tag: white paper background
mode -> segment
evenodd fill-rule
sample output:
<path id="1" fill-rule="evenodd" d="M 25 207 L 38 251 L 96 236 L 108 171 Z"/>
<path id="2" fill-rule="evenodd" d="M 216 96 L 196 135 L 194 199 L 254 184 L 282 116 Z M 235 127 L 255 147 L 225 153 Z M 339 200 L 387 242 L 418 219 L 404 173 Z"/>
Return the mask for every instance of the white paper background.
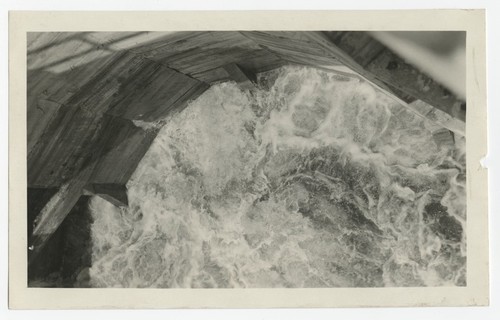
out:
<path id="1" fill-rule="evenodd" d="M 0 212 L 2 219 L 0 226 L 0 281 L 2 288 L 0 292 L 1 319 L 23 319 L 27 317 L 35 317 L 43 319 L 86 319 L 90 318 L 101 319 L 116 317 L 123 319 L 135 319 L 139 317 L 158 319 L 168 317 L 191 319 L 215 318 L 220 319 L 283 319 L 368 319 L 469 319 L 474 317 L 480 319 L 497 319 L 500 314 L 500 282 L 498 274 L 500 262 L 499 233 L 494 231 L 500 230 L 499 219 L 495 213 L 500 211 L 500 204 L 496 196 L 500 187 L 500 152 L 494 147 L 499 145 L 500 130 L 494 124 L 500 121 L 497 106 L 500 102 L 498 89 L 499 77 L 494 71 L 499 70 L 500 45 L 492 39 L 498 38 L 500 11 L 499 1 L 441 1 L 437 0 L 403 1 L 376 1 L 372 0 L 362 1 L 349 0 L 342 3 L 330 4 L 326 1 L 285 1 L 235 1 L 178 1 L 174 3 L 149 0 L 132 1 L 128 0 L 114 1 L 84 1 L 23 1 L 3 0 L 0 4 L 1 12 L 0 39 L 2 44 L 0 66 L 0 87 L 1 111 L 0 124 L 2 173 L 2 189 L 0 203 Z M 419 8 L 487 8 L 488 56 L 488 94 L 489 154 L 484 163 L 489 168 L 490 253 L 490 278 L 491 292 L 490 307 L 466 308 L 345 309 L 251 310 L 199 310 L 135 311 L 7 311 L 7 223 L 8 204 L 7 181 L 8 81 L 7 47 L 8 39 L 7 10 L 14 10 L 228 10 L 299 9 L 415 9 Z"/>

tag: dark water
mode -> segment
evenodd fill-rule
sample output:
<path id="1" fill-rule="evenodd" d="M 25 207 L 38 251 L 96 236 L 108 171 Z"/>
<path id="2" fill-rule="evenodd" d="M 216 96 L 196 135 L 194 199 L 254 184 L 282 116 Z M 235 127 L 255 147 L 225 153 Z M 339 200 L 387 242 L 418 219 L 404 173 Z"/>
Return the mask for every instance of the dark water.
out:
<path id="1" fill-rule="evenodd" d="M 97 287 L 360 287 L 381 286 L 447 286 L 466 285 L 465 189 L 465 139 L 455 135 L 455 145 L 437 146 L 431 132 L 433 126 L 359 80 L 342 78 L 313 69 L 288 67 L 264 76 L 261 88 L 252 94 L 240 91 L 235 84 L 227 83 L 214 86 L 179 114 L 169 120 L 142 161 L 129 184 L 129 208 L 118 209 L 96 196 L 91 203 L 94 216 L 92 284 Z"/>

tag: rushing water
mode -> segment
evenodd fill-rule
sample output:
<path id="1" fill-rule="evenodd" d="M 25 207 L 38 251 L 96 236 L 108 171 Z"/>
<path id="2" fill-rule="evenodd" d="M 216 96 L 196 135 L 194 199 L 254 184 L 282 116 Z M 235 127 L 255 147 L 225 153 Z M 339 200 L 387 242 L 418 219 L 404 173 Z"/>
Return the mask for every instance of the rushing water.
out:
<path id="1" fill-rule="evenodd" d="M 129 208 L 119 209 L 95 196 L 91 205 L 95 221 L 92 228 L 93 248 L 93 265 L 90 271 L 92 286 L 99 287 L 340 287 L 466 285 L 465 190 L 465 139 L 455 135 L 455 145 L 436 145 L 430 130 L 433 126 L 358 79 L 348 79 L 313 69 L 287 67 L 268 74 L 261 79 L 260 88 L 253 93 L 241 91 L 233 82 L 214 86 L 174 117 L 164 126 L 128 184 Z"/>

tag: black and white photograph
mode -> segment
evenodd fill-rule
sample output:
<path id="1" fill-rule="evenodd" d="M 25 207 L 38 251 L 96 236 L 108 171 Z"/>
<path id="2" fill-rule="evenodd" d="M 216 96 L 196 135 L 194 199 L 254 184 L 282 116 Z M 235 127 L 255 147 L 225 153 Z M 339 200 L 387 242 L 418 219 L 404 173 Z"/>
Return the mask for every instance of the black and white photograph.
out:
<path id="1" fill-rule="evenodd" d="M 28 286 L 35 287 L 286 288 L 421 286 L 465 286 L 467 272 L 465 120 L 465 32 L 354 32 L 207 31 L 201 32 L 75 32 L 30 32 L 27 37 L 28 237 Z M 450 68 L 444 76 L 440 69 Z"/>
<path id="2" fill-rule="evenodd" d="M 26 68 L 18 91 L 26 104 L 22 126 L 25 136 L 21 171 L 26 183 L 16 196 L 24 218 L 13 222 L 19 232 L 9 238 L 18 262 L 11 270 L 27 292 L 41 296 L 58 292 L 66 297 L 60 305 L 85 307 L 84 300 L 72 305 L 73 295 L 137 294 L 152 292 L 185 298 L 192 294 L 213 295 L 213 300 L 156 300 L 158 307 L 302 306 L 297 297 L 286 302 L 285 293 L 324 292 L 321 299 L 310 293 L 302 305 L 338 306 L 481 305 L 487 302 L 487 230 L 484 206 L 488 198 L 479 194 L 486 176 L 476 161 L 484 143 L 482 134 L 482 67 L 471 73 L 469 60 L 483 57 L 477 47 L 481 37 L 470 37 L 471 27 L 452 27 L 456 17 L 450 13 L 450 26 L 443 28 L 349 28 L 289 28 L 249 28 L 243 21 L 239 28 L 163 28 L 97 28 L 29 27 L 19 42 Z M 329 302 L 328 291 L 360 289 L 359 302 L 352 290 L 343 300 Z M 238 294 L 257 294 L 263 290 L 263 295 L 239 305 Z M 103 305 L 136 307 L 145 305 L 137 299 L 137 305 L 110 302 Z M 219 304 L 216 300 L 233 293 L 235 298 Z M 393 297 L 382 301 L 384 289 Z M 474 11 L 463 16 L 481 18 Z"/>

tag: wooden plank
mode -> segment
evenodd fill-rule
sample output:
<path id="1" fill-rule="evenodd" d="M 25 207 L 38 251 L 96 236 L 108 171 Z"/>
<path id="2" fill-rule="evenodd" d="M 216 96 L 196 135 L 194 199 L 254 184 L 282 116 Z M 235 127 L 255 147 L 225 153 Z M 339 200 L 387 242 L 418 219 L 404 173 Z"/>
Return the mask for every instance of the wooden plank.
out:
<path id="1" fill-rule="evenodd" d="M 28 153 L 29 154 L 42 136 L 46 129 L 55 118 L 59 108 L 63 108 L 80 88 L 85 84 L 91 81 L 104 66 L 111 61 L 114 56 L 110 56 L 104 59 L 96 60 L 89 64 L 61 73 L 54 73 L 42 70 L 34 70 L 28 71 L 27 82 L 27 97 Z"/>
<path id="2" fill-rule="evenodd" d="M 145 57 L 150 58 L 155 58 L 160 59 L 168 55 L 176 52 L 189 50 L 192 46 L 190 45 L 196 42 L 197 37 L 202 37 L 207 34 L 207 32 L 201 31 L 181 31 L 169 34 L 154 41 L 148 43 L 144 43 L 136 47 L 131 49 L 134 53 L 139 54 Z"/>
<path id="3" fill-rule="evenodd" d="M 305 64 L 312 66 L 325 65 L 338 65 L 339 63 L 335 56 L 329 52 L 323 47 L 307 37 L 304 36 L 303 32 L 267 32 L 245 31 L 241 33 L 267 50 L 272 52 L 283 59 L 294 63 Z"/>
<path id="4" fill-rule="evenodd" d="M 195 78 L 201 81 L 210 82 L 223 81 L 228 79 L 226 74 L 220 68 L 229 63 L 237 63 L 243 66 L 246 63 L 244 67 L 255 72 L 255 70 L 268 70 L 275 66 L 280 66 L 284 64 L 277 56 L 267 50 L 264 50 L 254 42 L 245 37 L 238 32 L 228 31 L 222 32 L 185 32 L 179 35 L 173 35 L 150 44 L 146 44 L 140 48 L 133 49 L 133 51 L 139 53 L 145 57 L 159 62 L 171 68 Z"/>
<path id="5" fill-rule="evenodd" d="M 255 73 L 266 72 L 283 66 L 287 64 L 287 62 L 276 55 L 272 53 L 268 53 L 263 51 L 256 51 L 251 54 L 244 59 L 237 62 L 242 67 Z"/>
<path id="6" fill-rule="evenodd" d="M 404 92 L 399 90 L 400 89 L 396 88 L 390 84 L 389 84 L 385 82 L 383 83 L 389 88 L 391 93 L 393 93 L 399 98 L 406 103 L 409 104 L 417 100 L 415 97 Z"/>
<path id="7" fill-rule="evenodd" d="M 103 68 L 88 82 L 79 89 L 66 103 L 69 106 L 74 106 L 89 113 L 102 114 L 107 111 L 111 102 L 119 91 L 122 85 L 131 80 L 130 76 L 139 72 L 150 64 L 149 60 L 137 56 L 128 52 L 123 52 L 116 55 L 114 59 Z"/>
<path id="8" fill-rule="evenodd" d="M 289 64 L 287 61 L 279 58 L 270 52 L 266 52 L 264 49 L 249 53 L 247 56 L 236 59 L 238 65 L 254 73 L 266 72 L 280 67 Z M 215 68 L 192 73 L 191 76 L 201 81 L 208 83 L 215 83 L 230 80 L 230 76 L 224 68 L 221 66 Z"/>
<path id="9" fill-rule="evenodd" d="M 367 32 L 361 31 L 354 31 L 350 32 L 325 32 L 328 36 L 330 40 L 346 53 L 361 66 L 365 67 L 386 49 L 386 47 L 371 37 Z"/>
<path id="10" fill-rule="evenodd" d="M 197 79 L 206 83 L 215 84 L 213 83 L 229 81 L 230 77 L 228 73 L 224 68 L 225 67 L 221 66 L 213 69 L 211 69 L 204 71 L 198 72 L 191 74 L 191 76 Z"/>
<path id="11" fill-rule="evenodd" d="M 206 84 L 153 62 L 151 64 L 133 76 L 131 81 L 123 85 L 116 97 L 107 113 L 108 114 L 132 120 L 155 121 L 162 119 L 167 115 L 178 100 L 194 87 L 200 87 L 209 88 Z M 192 96 L 187 99 L 193 99 L 198 96 Z"/>
<path id="12" fill-rule="evenodd" d="M 424 101 L 461 121 L 465 121 L 465 103 L 453 95 L 443 87 L 393 53 L 387 48 L 380 50 L 381 44 L 373 40 L 366 40 L 368 36 L 364 33 L 354 32 L 323 32 L 322 34 L 312 33 L 309 35 L 337 55 L 340 61 L 379 86 L 384 82 L 389 84 L 397 89 Z M 368 54 L 372 50 L 374 54 Z"/>
<path id="13" fill-rule="evenodd" d="M 39 141 L 33 148 L 28 158 L 28 186 L 33 187 L 59 187 L 66 181 L 70 180 L 85 164 L 92 153 L 93 143 L 101 133 L 101 129 L 104 124 L 98 118 L 90 117 L 82 112 L 78 112 L 75 108 L 61 108 L 57 114 L 55 120 L 51 123 L 42 137 Z"/>
<path id="14" fill-rule="evenodd" d="M 186 74 L 190 75 L 223 66 L 230 63 L 236 63 L 254 55 L 265 55 L 270 54 L 260 49 L 257 51 L 247 51 L 237 47 L 231 48 L 217 48 L 213 49 L 197 48 L 197 49 L 166 60 L 161 60 L 160 62 L 165 65 Z"/>
<path id="15" fill-rule="evenodd" d="M 88 287 L 89 283 L 82 278 L 82 273 L 91 266 L 92 260 L 91 225 L 93 221 L 89 206 L 90 197 L 86 196 L 81 196 L 64 221 L 42 247 L 32 247 L 37 253 L 35 257 L 29 249 L 30 255 L 28 266 L 28 287 Z"/>
<path id="16" fill-rule="evenodd" d="M 33 233 L 28 242 L 28 263 L 32 264 L 40 253 L 50 238 L 56 231 L 82 195 L 83 193 L 83 189 L 92 171 L 92 167 L 89 167 L 79 173 L 80 174 L 68 183 L 61 187 L 58 191 L 44 207 L 37 218 L 37 222 L 33 229 Z"/>
<path id="17" fill-rule="evenodd" d="M 314 42 L 298 33 L 290 32 L 252 32 L 243 32 L 241 33 L 257 42 L 259 45 L 274 48 L 274 49 L 292 52 L 298 55 L 313 57 L 319 57 L 325 59 L 329 58 L 335 60 L 335 57 Z"/>
<path id="18" fill-rule="evenodd" d="M 27 234 L 28 238 L 32 235 L 35 225 L 35 221 L 37 217 L 43 208 L 58 191 L 58 188 L 28 188 L 27 193 L 27 216 L 28 232 Z"/>
<path id="19" fill-rule="evenodd" d="M 274 66 L 283 65 L 277 56 L 261 48 L 257 44 L 235 31 L 226 31 L 224 32 L 187 32 L 165 33 L 147 33 L 148 36 L 136 36 L 132 33 L 107 32 L 103 35 L 91 32 L 83 34 L 71 33 L 43 33 L 44 40 L 40 40 L 32 46 L 37 47 L 44 41 L 50 44 L 43 54 L 47 54 L 59 48 L 54 61 L 69 60 L 61 62 L 61 68 L 68 70 L 77 68 L 82 64 L 88 63 L 97 58 L 106 56 L 113 52 L 115 43 L 120 44 L 120 38 L 135 36 L 135 47 L 133 41 L 124 47 L 143 58 L 147 58 L 164 63 L 168 66 L 188 75 L 204 74 L 200 80 L 205 81 L 211 78 L 208 74 L 208 70 L 215 70 L 228 63 L 244 63 L 253 58 L 252 66 L 244 66 L 249 69 L 268 70 Z M 86 81 L 74 82 L 74 91 L 78 90 L 80 84 Z M 43 66 L 34 62 L 32 68 Z M 143 39 L 152 38 L 156 40 L 143 42 Z M 36 42 L 37 37 L 33 36 L 32 42 Z M 214 76 L 218 80 L 222 79 L 218 76 Z M 85 70 L 99 70 L 90 68 Z"/>
<path id="20" fill-rule="evenodd" d="M 115 59 L 71 97 L 64 108 L 59 108 L 49 125 L 45 128 L 44 132 L 32 147 L 28 160 L 28 184 L 33 187 L 49 187 L 60 186 L 66 181 L 70 180 L 97 152 L 97 138 L 107 130 L 110 121 L 103 118 L 108 112 L 112 106 L 117 105 L 117 101 L 122 103 L 122 109 L 116 109 L 113 115 L 134 118 L 153 120 L 151 116 L 165 116 L 170 110 L 169 103 L 175 107 L 179 106 L 178 100 L 187 101 L 185 94 L 194 87 L 198 89 L 207 85 L 200 85 L 198 81 L 168 69 L 152 61 L 126 53 L 115 57 Z M 145 76 L 136 80 L 135 76 L 142 74 Z M 169 77 L 173 80 L 165 83 L 164 79 Z M 199 90 L 194 90 L 195 94 L 199 94 Z M 164 90 L 169 87 L 175 90 Z M 133 96 L 138 93 L 142 94 Z"/>
<path id="21" fill-rule="evenodd" d="M 277 55 L 281 57 L 286 61 L 289 61 L 293 63 L 297 63 L 306 65 L 314 67 L 318 67 L 328 65 L 339 65 L 335 60 L 328 58 L 324 58 L 317 56 L 313 56 L 296 52 L 292 49 L 288 50 L 289 49 L 282 49 L 280 48 L 263 46 L 263 47 Z"/>
<path id="22" fill-rule="evenodd" d="M 102 130 L 97 130 L 97 137 L 87 146 L 82 143 L 75 145 L 69 154 L 65 154 L 65 150 L 57 150 L 51 149 L 55 156 L 49 159 L 50 166 L 46 167 L 49 172 L 42 170 L 38 176 L 29 173 L 29 178 L 39 179 L 41 184 L 62 184 L 59 190 L 43 208 L 38 216 L 36 225 L 30 240 L 30 261 L 36 258 L 52 235 L 59 227 L 80 197 L 84 194 L 84 189 L 90 185 L 94 187 L 93 192 L 116 204 L 126 204 L 126 183 L 150 145 L 156 135 L 157 130 L 147 131 L 137 127 L 129 120 L 109 116 L 105 116 L 101 123 Z M 79 159 L 68 172 L 64 167 L 60 169 L 60 161 L 69 161 L 73 158 Z M 55 141 L 61 143 L 63 148 L 73 147 L 60 138 Z M 71 178 L 66 181 L 62 180 L 60 177 L 67 175 Z M 82 154 L 76 153 L 82 150 Z M 50 176 L 55 173 L 55 177 Z"/>
<path id="23" fill-rule="evenodd" d="M 43 100 L 41 99 L 35 102 L 28 103 L 27 110 L 27 153 L 30 153 L 34 145 L 38 142 L 42 135 L 45 129 L 51 122 L 55 117 L 61 105 L 48 100 Z"/>
<path id="24" fill-rule="evenodd" d="M 106 140 L 102 142 L 106 146 L 102 146 L 102 154 L 89 179 L 89 184 L 117 184 L 126 185 L 131 176 L 142 158 L 149 148 L 157 134 L 159 129 L 154 127 L 148 130 L 136 126 L 132 121 L 123 119 L 114 119 L 115 125 L 109 129 L 115 132 L 112 139 Z"/>
<path id="25" fill-rule="evenodd" d="M 247 70 L 242 68 L 236 64 L 232 63 L 224 66 L 224 68 L 228 73 L 231 79 L 235 81 L 242 89 L 249 90 L 255 89 L 256 81 L 256 75 Z"/>
<path id="26" fill-rule="evenodd" d="M 116 51 L 108 48 L 104 45 L 89 39 L 87 33 L 67 33 L 53 32 L 51 33 L 44 33 L 36 39 L 46 39 L 44 44 L 40 46 L 33 45 L 28 50 L 28 71 L 41 70 L 59 74 L 60 73 L 67 72 L 81 66 L 84 66 L 97 60 L 104 60 Z M 96 71 L 91 69 L 94 73 Z"/>
<path id="27" fill-rule="evenodd" d="M 128 206 L 128 200 L 127 189 L 125 184 L 100 183 L 93 183 L 85 186 L 84 189 L 85 191 L 98 196 L 104 199 L 114 205 L 118 207 L 124 207 Z"/>
<path id="28" fill-rule="evenodd" d="M 462 136 L 465 136 L 466 128 L 465 122 L 453 117 L 450 115 L 430 105 L 425 102 L 420 100 L 417 100 L 413 102 L 406 105 L 410 110 L 426 118 L 440 127 L 445 128 L 453 132 Z"/>
<path id="29" fill-rule="evenodd" d="M 56 73 L 41 69 L 28 71 L 27 83 L 28 87 L 28 104 L 41 99 L 52 101 L 61 104 L 66 104 L 69 99 L 85 84 L 89 82 L 93 78 L 108 64 L 117 57 L 115 55 L 109 55 L 102 58 L 94 60 L 87 64 L 74 67 L 71 66 L 66 72 Z"/>
<path id="30" fill-rule="evenodd" d="M 129 80 L 123 83 L 112 102 L 107 114 L 133 120 L 156 121 L 167 115 L 172 105 L 193 87 L 201 85 L 201 82 L 148 59 L 144 68 L 133 74 L 128 78 Z"/>
<path id="31" fill-rule="evenodd" d="M 165 60 L 177 54 L 199 48 L 206 50 L 210 50 L 218 48 L 238 48 L 247 50 L 260 49 L 257 45 L 241 35 L 237 32 L 233 31 L 208 32 L 180 32 L 177 34 L 169 35 L 152 43 L 140 45 L 142 46 L 133 50 L 135 52 L 157 61 L 161 60 Z"/>
<path id="32" fill-rule="evenodd" d="M 388 50 L 386 50 L 366 66 L 366 69 L 374 74 L 381 80 L 392 84 L 398 89 L 414 96 L 461 120 L 465 121 L 465 102 L 459 99 L 446 89 L 424 74 L 414 70 L 416 69 Z"/>
<path id="33" fill-rule="evenodd" d="M 53 63 L 67 58 L 68 56 L 77 54 L 83 52 L 89 52 L 89 49 L 92 49 L 92 45 L 88 43 L 81 41 L 83 34 L 75 32 L 53 32 L 33 33 L 29 32 L 28 35 L 27 60 L 27 68 L 30 70 L 44 67 Z"/>
<path id="34" fill-rule="evenodd" d="M 185 108 L 189 102 L 194 100 L 209 88 L 209 85 L 203 82 L 199 82 L 192 86 L 186 91 L 174 102 L 164 110 L 157 109 L 157 113 L 152 113 L 151 116 L 152 118 L 156 119 L 165 117 L 166 114 L 171 115 Z"/>

